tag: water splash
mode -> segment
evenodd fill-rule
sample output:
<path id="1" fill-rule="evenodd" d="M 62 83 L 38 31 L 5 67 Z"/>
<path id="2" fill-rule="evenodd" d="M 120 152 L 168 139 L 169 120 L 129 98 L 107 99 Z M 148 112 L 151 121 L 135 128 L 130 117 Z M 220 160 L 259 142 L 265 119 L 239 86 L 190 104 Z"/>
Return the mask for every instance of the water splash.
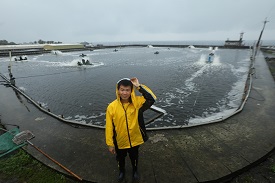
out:
<path id="1" fill-rule="evenodd" d="M 51 53 L 55 55 L 63 55 L 63 53 L 61 51 L 57 50 L 52 50 Z"/>

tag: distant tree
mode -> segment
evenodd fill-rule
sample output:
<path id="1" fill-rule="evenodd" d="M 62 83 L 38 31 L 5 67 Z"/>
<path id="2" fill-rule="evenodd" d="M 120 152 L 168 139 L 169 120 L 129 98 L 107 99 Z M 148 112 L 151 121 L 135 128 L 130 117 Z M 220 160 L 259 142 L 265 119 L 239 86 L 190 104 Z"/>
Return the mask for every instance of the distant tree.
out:
<path id="1" fill-rule="evenodd" d="M 80 43 L 81 45 L 82 43 L 85 47 L 85 45 L 89 45 L 89 43 L 85 41 Z"/>
<path id="2" fill-rule="evenodd" d="M 0 40 L 0 45 L 16 45 L 16 43 L 12 42 L 8 42 L 7 40 Z"/>
<path id="3" fill-rule="evenodd" d="M 45 41 L 41 39 L 37 40 L 39 41 L 34 41 L 33 44 L 59 44 L 63 43 L 61 42 L 57 41 L 59 42 L 51 41 Z"/>
<path id="4" fill-rule="evenodd" d="M 8 41 L 6 40 L 0 40 L 0 45 L 8 45 Z"/>
<path id="5" fill-rule="evenodd" d="M 45 44 L 45 41 L 44 41 L 40 39 L 38 40 L 38 44 Z"/>

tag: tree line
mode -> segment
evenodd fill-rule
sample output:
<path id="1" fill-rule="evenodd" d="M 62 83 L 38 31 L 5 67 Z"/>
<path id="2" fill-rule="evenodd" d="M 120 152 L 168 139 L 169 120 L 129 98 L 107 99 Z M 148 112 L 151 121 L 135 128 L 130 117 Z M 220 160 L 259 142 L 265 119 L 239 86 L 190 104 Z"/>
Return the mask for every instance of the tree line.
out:
<path id="1" fill-rule="evenodd" d="M 0 40 L 0 45 L 16 45 L 16 43 L 12 42 L 8 42 L 7 40 Z"/>
<path id="2" fill-rule="evenodd" d="M 33 44 L 61 44 L 62 42 L 57 41 L 59 42 L 51 41 L 46 41 L 39 39 L 41 40 L 35 41 L 34 40 Z"/>
<path id="3" fill-rule="evenodd" d="M 30 42 L 29 44 L 60 44 L 63 42 L 57 41 L 58 42 L 54 41 L 45 41 L 41 39 L 37 40 L 39 41 Z M 17 45 L 17 44 L 13 42 L 9 42 L 6 40 L 0 40 L 0 45 Z"/>

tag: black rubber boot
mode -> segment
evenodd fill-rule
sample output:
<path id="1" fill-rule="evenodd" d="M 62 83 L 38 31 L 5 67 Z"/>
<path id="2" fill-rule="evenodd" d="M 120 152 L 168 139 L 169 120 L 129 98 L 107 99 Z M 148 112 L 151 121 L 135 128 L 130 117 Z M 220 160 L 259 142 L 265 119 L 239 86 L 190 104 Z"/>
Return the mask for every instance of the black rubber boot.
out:
<path id="1" fill-rule="evenodd" d="M 135 171 L 133 171 L 133 178 L 132 176 L 133 182 L 139 182 L 140 178 L 138 173 L 137 170 Z"/>
<path id="2" fill-rule="evenodd" d="M 131 160 L 133 171 L 133 175 L 132 176 L 133 182 L 138 182 L 140 178 L 138 173 L 137 168 L 138 161 L 136 160 Z"/>
<path id="3" fill-rule="evenodd" d="M 123 182 L 123 181 L 125 177 L 125 170 L 121 170 L 119 171 L 118 182 Z"/>
<path id="4" fill-rule="evenodd" d="M 122 182 L 124 180 L 125 176 L 125 159 L 123 159 L 119 161 L 118 162 L 119 171 L 118 182 Z"/>

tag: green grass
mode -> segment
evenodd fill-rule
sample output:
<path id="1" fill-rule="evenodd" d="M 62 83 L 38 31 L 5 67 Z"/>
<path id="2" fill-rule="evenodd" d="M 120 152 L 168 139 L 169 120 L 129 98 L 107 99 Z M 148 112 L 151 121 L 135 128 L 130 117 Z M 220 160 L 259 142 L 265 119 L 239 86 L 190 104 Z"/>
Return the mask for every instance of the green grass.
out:
<path id="1" fill-rule="evenodd" d="M 272 164 L 270 168 L 273 173 L 275 173 L 275 164 L 273 164 L 273 166 Z"/>
<path id="2" fill-rule="evenodd" d="M 17 182 L 40 183 L 66 183 L 70 182 L 71 183 L 76 182 L 55 171 L 44 165 L 38 161 L 33 158 L 23 150 L 20 149 L 11 155 L 9 155 L 5 156 L 0 159 L 0 182 L 5 182 L 9 180 L 12 180 Z"/>

